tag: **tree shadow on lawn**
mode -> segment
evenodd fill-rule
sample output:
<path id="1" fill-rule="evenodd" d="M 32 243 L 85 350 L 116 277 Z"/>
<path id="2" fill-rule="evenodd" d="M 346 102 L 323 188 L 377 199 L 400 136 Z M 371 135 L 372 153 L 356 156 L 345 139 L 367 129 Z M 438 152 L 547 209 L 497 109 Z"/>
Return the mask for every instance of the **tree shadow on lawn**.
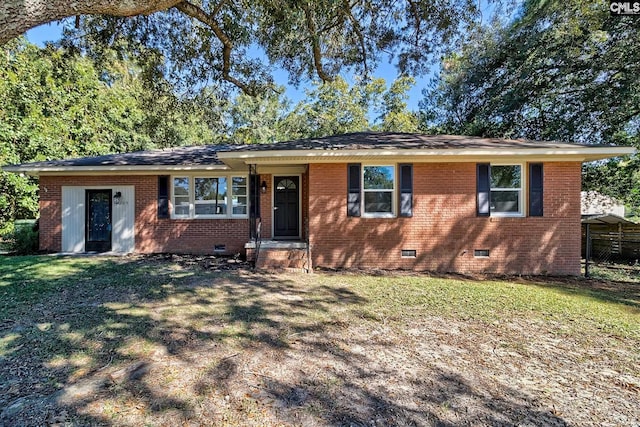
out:
<path id="1" fill-rule="evenodd" d="M 383 340 L 373 344 L 367 337 L 340 336 L 347 329 L 339 310 L 355 310 L 367 301 L 347 288 L 308 283 L 305 287 L 284 277 L 241 272 L 213 273 L 198 269 L 174 269 L 170 262 L 144 262 L 121 259 L 90 264 L 73 260 L 52 279 L 34 277 L 39 271 L 27 262 L 13 275 L 0 277 L 4 299 L 0 329 L 0 408 L 0 424 L 17 425 L 71 424 L 80 425 L 116 425 L 149 422 L 166 425 L 187 420 L 214 422 L 230 415 L 243 425 L 249 403 L 269 413 L 265 421 L 326 425 L 448 425 L 432 407 L 456 399 L 471 398 L 488 424 L 512 423 L 530 417 L 541 420 L 538 409 L 515 391 L 506 391 L 507 398 L 496 399 L 478 392 L 456 374 L 431 369 L 399 399 L 382 385 L 372 386 L 376 379 L 393 377 L 395 366 L 374 365 L 366 353 L 350 349 L 355 344 L 372 351 L 393 352 L 393 342 Z M 267 375 L 245 368 L 261 356 L 273 370 L 287 357 L 299 357 L 303 368 L 286 376 Z M 542 415 L 550 424 L 563 425 L 563 421 L 546 412 Z M 305 369 L 305 357 L 313 361 Z M 452 377 L 460 387 L 451 387 Z"/>

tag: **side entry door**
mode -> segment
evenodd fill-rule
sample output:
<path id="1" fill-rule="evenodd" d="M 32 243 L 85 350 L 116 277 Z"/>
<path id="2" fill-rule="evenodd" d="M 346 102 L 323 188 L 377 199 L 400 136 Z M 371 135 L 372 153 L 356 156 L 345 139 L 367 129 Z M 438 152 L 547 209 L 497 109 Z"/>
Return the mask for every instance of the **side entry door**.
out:
<path id="1" fill-rule="evenodd" d="M 112 191 L 110 190 L 86 190 L 86 197 L 85 236 L 85 251 L 90 252 L 106 252 L 112 250 Z"/>

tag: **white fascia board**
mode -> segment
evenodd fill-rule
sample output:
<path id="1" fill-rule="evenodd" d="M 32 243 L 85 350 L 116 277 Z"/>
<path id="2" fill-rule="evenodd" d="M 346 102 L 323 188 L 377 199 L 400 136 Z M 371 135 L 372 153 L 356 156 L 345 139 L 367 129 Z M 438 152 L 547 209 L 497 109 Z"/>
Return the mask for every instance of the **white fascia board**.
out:
<path id="1" fill-rule="evenodd" d="M 489 149 L 397 149 L 393 150 L 385 149 L 337 150 L 283 150 L 232 152 L 220 152 L 217 157 L 221 160 L 243 160 L 249 164 L 254 158 L 258 162 L 270 163 L 281 159 L 307 161 L 339 161 L 343 158 L 353 157 L 374 158 L 386 158 L 393 157 L 404 158 L 408 157 L 421 158 L 427 161 L 435 161 L 439 158 L 463 158 L 467 161 L 472 158 L 505 157 L 518 158 L 545 158 L 557 160 L 589 161 L 634 154 L 636 150 L 632 147 L 587 147 L 565 148 L 535 148 L 517 149 L 511 148 Z"/>
<path id="2" fill-rule="evenodd" d="M 125 173 L 150 174 L 154 172 L 189 171 L 197 172 L 198 171 L 226 171 L 232 169 L 226 165 L 171 165 L 159 166 L 161 165 L 129 166 L 76 166 L 44 167 L 30 167 L 29 165 L 17 166 L 3 166 L 2 169 L 8 172 L 20 173 L 21 172 L 34 175 L 43 174 L 72 174 L 87 173 L 85 174 Z"/>

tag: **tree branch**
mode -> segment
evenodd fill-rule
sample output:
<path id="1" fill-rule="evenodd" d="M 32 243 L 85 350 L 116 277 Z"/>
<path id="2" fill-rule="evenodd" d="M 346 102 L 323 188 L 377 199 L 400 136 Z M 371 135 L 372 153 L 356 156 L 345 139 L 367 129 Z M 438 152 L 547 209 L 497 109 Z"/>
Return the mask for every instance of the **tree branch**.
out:
<path id="1" fill-rule="evenodd" d="M 207 13 L 199 7 L 187 1 L 182 1 L 175 6 L 178 10 L 210 27 L 223 46 L 222 57 L 223 57 L 222 78 L 236 86 L 249 96 L 256 96 L 256 88 L 241 81 L 230 75 L 231 65 L 231 52 L 233 48 L 233 43 L 218 24 L 213 15 Z"/>
<path id="2" fill-rule="evenodd" d="M 316 25 L 312 15 L 311 11 L 307 2 L 303 2 L 302 8 L 305 14 L 307 27 L 310 33 L 314 64 L 315 68 L 319 78 L 324 82 L 330 81 L 333 79 L 324 70 L 322 63 L 322 56 L 319 38 Z"/>
<path id="3" fill-rule="evenodd" d="M 418 46 L 419 44 L 419 39 L 421 31 L 421 23 L 422 23 L 418 9 L 418 8 L 414 1 L 410 0 L 408 0 L 411 12 L 415 20 L 415 45 Z"/>
<path id="4" fill-rule="evenodd" d="M 360 47 L 362 54 L 362 58 L 365 76 L 368 76 L 368 67 L 366 47 L 365 38 L 361 30 L 358 22 L 353 15 L 351 11 L 351 6 L 348 0 L 344 0 L 344 12 L 351 22 L 353 26 L 353 29 L 359 41 Z"/>
<path id="5" fill-rule="evenodd" d="M 62 1 L 34 0 L 1 0 L 0 5 L 0 45 L 1 45 L 35 27 L 47 23 L 69 17 L 88 14 L 99 14 L 124 17 L 145 14 L 150 14 L 161 10 L 165 10 L 177 4 L 181 0 L 139 0 L 133 1 L 119 0 L 77 0 L 72 2 Z"/>

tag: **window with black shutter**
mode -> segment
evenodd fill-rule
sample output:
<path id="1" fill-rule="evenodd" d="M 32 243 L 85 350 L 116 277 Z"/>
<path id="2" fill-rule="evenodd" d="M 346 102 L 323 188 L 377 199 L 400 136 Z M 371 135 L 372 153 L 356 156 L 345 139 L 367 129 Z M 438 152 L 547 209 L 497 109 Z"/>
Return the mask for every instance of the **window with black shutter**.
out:
<path id="1" fill-rule="evenodd" d="M 361 216 L 361 164 L 348 164 L 348 177 L 347 212 L 348 216 L 358 217 Z"/>
<path id="2" fill-rule="evenodd" d="M 490 181 L 490 165 L 487 163 L 483 164 L 477 164 L 477 216 L 490 216 L 490 190 L 491 186 Z"/>
<path id="3" fill-rule="evenodd" d="M 169 218 L 169 205 L 168 201 L 169 191 L 169 176 L 158 176 L 158 188 L 157 211 L 157 218 Z"/>
<path id="4" fill-rule="evenodd" d="M 529 166 L 529 216 L 543 216 L 543 163 L 531 163 Z"/>
<path id="5" fill-rule="evenodd" d="M 399 164 L 400 174 L 400 207 L 399 212 L 402 217 L 412 217 L 413 197 L 413 168 L 412 164 Z"/>

